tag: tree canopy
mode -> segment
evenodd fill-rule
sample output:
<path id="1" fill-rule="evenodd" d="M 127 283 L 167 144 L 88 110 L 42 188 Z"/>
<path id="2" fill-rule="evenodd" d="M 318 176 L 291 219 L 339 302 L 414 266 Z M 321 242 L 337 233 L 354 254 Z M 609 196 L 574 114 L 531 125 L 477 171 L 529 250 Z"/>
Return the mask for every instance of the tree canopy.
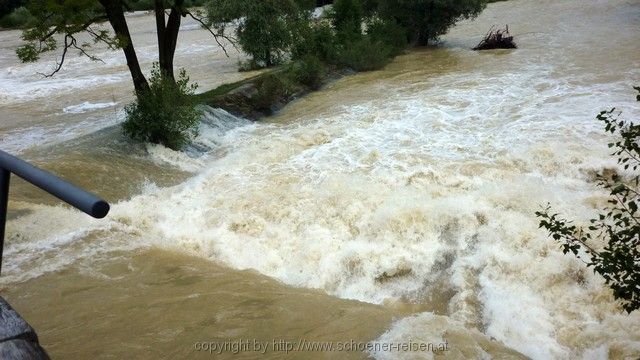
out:
<path id="1" fill-rule="evenodd" d="M 141 69 L 124 12 L 130 8 L 130 2 L 123 0 L 30 0 L 27 5 L 30 12 L 36 19 L 22 34 L 26 43 L 17 49 L 17 54 L 22 61 L 37 61 L 43 53 L 58 50 L 62 53 L 54 70 L 44 76 L 52 76 L 62 68 L 69 51 L 76 51 L 93 60 L 99 60 L 91 51 L 91 44 L 103 43 L 112 49 L 123 49 L 137 96 L 134 103 L 126 107 L 127 119 L 123 125 L 125 132 L 135 139 L 163 144 L 174 149 L 178 149 L 187 142 L 199 120 L 199 114 L 192 100 L 195 84 L 188 85 L 189 79 L 183 69 L 176 82 L 173 62 L 182 18 L 189 16 L 209 30 L 216 42 L 225 50 L 218 38 L 227 38 L 222 34 L 215 33 L 200 19 L 199 14 L 191 12 L 186 6 L 191 3 L 184 0 L 153 0 L 158 46 L 158 60 L 152 72 L 151 83 L 146 79 Z M 90 41 L 80 41 L 80 34 L 87 34 Z M 112 31 L 100 24 L 106 22 L 110 23 Z"/>
<path id="2" fill-rule="evenodd" d="M 26 1 L 27 0 L 4 0 L 0 2 L 0 18 L 7 15 L 17 8 L 25 5 Z"/>
<path id="3" fill-rule="evenodd" d="M 482 12 L 486 6 L 488 0 L 363 0 L 365 9 L 370 14 L 375 14 L 383 19 L 395 20 L 399 25 L 408 30 L 409 41 L 425 46 L 429 41 L 435 40 L 440 36 L 446 33 L 451 26 L 463 19 L 473 18 Z"/>
<path id="4" fill-rule="evenodd" d="M 17 49 L 17 56 L 24 62 L 37 61 L 42 53 L 59 50 L 61 54 L 57 65 L 53 71 L 45 76 L 51 76 L 61 69 L 69 51 L 77 51 L 93 60 L 100 60 L 90 52 L 92 43 L 103 43 L 112 49 L 122 49 L 137 92 L 148 90 L 149 85 L 141 70 L 124 12 L 130 9 L 129 1 L 122 0 L 30 0 L 27 4 L 29 11 L 37 20 L 28 28 L 23 31 L 23 38 L 27 43 Z M 188 16 L 205 25 L 198 15 L 188 9 L 184 0 L 155 0 L 154 4 L 159 51 L 158 60 L 160 68 L 170 79 L 174 78 L 173 60 L 176 48 L 181 18 Z M 88 34 L 91 41 L 79 42 L 80 33 Z M 225 35 L 215 33 L 209 29 L 215 40 L 222 46 L 219 39 Z M 113 31 L 98 25 L 108 21 Z"/>
<path id="5" fill-rule="evenodd" d="M 307 12 L 315 6 L 314 1 L 302 0 L 210 0 L 205 7 L 209 24 L 222 33 L 229 24 L 235 22 L 238 42 L 243 51 L 252 56 L 255 62 L 268 67 L 281 62 L 283 55 L 289 50 L 294 38 L 297 25 L 302 21 L 307 20 Z"/>

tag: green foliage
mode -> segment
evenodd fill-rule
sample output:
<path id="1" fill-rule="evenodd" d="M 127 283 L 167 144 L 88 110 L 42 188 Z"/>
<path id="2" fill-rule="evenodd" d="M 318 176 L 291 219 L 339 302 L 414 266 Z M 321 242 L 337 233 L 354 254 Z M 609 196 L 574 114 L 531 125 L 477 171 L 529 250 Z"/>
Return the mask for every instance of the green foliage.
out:
<path id="1" fill-rule="evenodd" d="M 239 27 L 238 39 L 244 51 L 251 55 L 255 61 L 261 62 L 268 67 L 278 64 L 282 61 L 282 56 L 291 42 L 291 35 L 288 30 L 286 21 L 281 17 L 268 17 L 268 12 L 264 12 L 262 16 L 254 16 L 245 18 L 243 25 Z"/>
<path id="2" fill-rule="evenodd" d="M 0 27 L 7 28 L 22 28 L 27 26 L 34 21 L 34 18 L 26 7 L 19 7 L 12 12 L 8 15 L 3 17 L 0 21 Z"/>
<path id="3" fill-rule="evenodd" d="M 386 65 L 390 60 L 392 56 L 399 54 L 406 44 L 406 31 L 395 23 L 394 20 L 381 19 L 373 15 L 365 19 L 365 8 L 362 0 L 336 0 L 333 7 L 329 13 L 329 17 L 334 27 L 336 35 L 332 38 L 335 48 L 335 62 L 340 65 L 348 67 L 357 71 L 367 71 L 379 69 Z M 363 25 L 366 25 L 366 33 L 363 34 Z"/>
<path id="4" fill-rule="evenodd" d="M 254 58 L 238 62 L 238 71 L 241 72 L 253 71 L 258 70 L 264 68 L 262 64 L 257 62 Z"/>
<path id="5" fill-rule="evenodd" d="M 154 64 L 149 83 L 149 90 L 138 94 L 136 101 L 125 107 L 127 118 L 123 125 L 124 132 L 136 140 L 162 144 L 173 149 L 179 149 L 188 142 L 190 136 L 195 135 L 197 130 L 196 126 L 199 121 L 201 115 L 195 106 L 193 95 L 197 87 L 197 84 L 189 84 L 189 79 L 184 68 L 180 70 L 175 83 L 160 71 L 158 65 Z"/>
<path id="6" fill-rule="evenodd" d="M 364 12 L 361 0 L 335 0 L 332 9 L 329 14 L 329 16 L 340 40 L 344 42 L 352 40 L 362 34 L 362 27 L 364 16 Z"/>
<path id="7" fill-rule="evenodd" d="M 259 110 L 269 112 L 271 108 L 281 100 L 289 96 L 293 91 L 293 85 L 286 76 L 284 76 L 277 74 L 268 74 L 262 78 L 262 79 L 257 85 L 257 92 L 251 98 L 254 107 Z"/>
<path id="8" fill-rule="evenodd" d="M 155 7 L 154 0 L 131 0 L 127 2 L 128 8 L 127 10 L 134 11 L 153 10 Z"/>
<path id="9" fill-rule="evenodd" d="M 186 7 L 200 7 L 205 5 L 207 1 L 208 0 L 185 0 L 184 5 Z"/>
<path id="10" fill-rule="evenodd" d="M 608 145 L 615 150 L 612 155 L 617 157 L 618 164 L 625 172 L 631 172 L 631 178 L 615 174 L 608 176 L 598 174 L 597 185 L 609 192 L 608 206 L 603 209 L 598 217 L 590 220 L 591 225 L 586 230 L 577 226 L 553 213 L 549 206 L 536 214 L 541 220 L 539 225 L 547 230 L 552 238 L 561 242 L 564 254 L 570 253 L 581 258 L 581 251 L 585 252 L 589 258 L 586 264 L 603 277 L 613 292 L 615 298 L 621 301 L 624 310 L 631 312 L 640 308 L 640 215 L 638 208 L 640 201 L 640 125 L 632 122 L 619 119 L 619 113 L 613 109 L 599 113 L 597 119 L 605 124 L 605 131 L 617 136 L 618 140 Z M 640 102 L 640 87 L 634 87 L 639 93 L 636 99 Z M 591 245 L 595 243 L 602 244 L 601 250 Z"/>
<path id="11" fill-rule="evenodd" d="M 313 7 L 314 1 L 304 0 L 212 0 L 207 7 L 209 24 L 221 32 L 232 22 L 238 24 L 236 31 L 241 47 L 254 58 L 240 65 L 244 71 L 267 65 L 267 57 L 261 54 L 277 54 L 276 60 L 291 59 L 290 63 L 270 73 L 261 75 L 251 81 L 251 85 L 236 93 L 220 94 L 221 89 L 202 95 L 206 98 L 216 97 L 213 102 L 251 116 L 256 113 L 267 114 L 294 95 L 320 86 L 327 73 L 346 67 L 359 71 L 366 71 L 380 69 L 405 49 L 416 30 L 408 26 L 414 18 L 420 18 L 420 14 L 413 13 L 416 4 L 424 4 L 426 0 L 336 0 L 333 7 L 320 18 L 311 17 L 309 9 Z M 484 0 L 432 0 L 447 11 L 461 4 L 475 3 L 484 5 Z M 397 13 L 405 18 L 395 17 L 389 12 L 382 12 L 394 1 L 407 13 Z M 469 15 L 448 13 L 443 14 L 452 25 L 455 20 Z M 249 32 L 246 27 L 264 24 L 253 32 Z M 279 46 L 269 42 L 275 39 L 284 39 Z M 249 43 L 257 42 L 256 48 L 251 48 Z M 254 24 L 251 17 L 259 17 Z M 251 35 L 243 39 L 243 34 Z"/>
<path id="12" fill-rule="evenodd" d="M 368 21 L 366 25 L 367 29 L 366 33 L 370 36 L 372 40 L 386 44 L 391 48 L 391 56 L 399 55 L 407 46 L 408 31 L 395 22 L 395 20 L 389 19 L 384 20 L 377 18 L 373 18 Z"/>
<path id="13" fill-rule="evenodd" d="M 28 1 L 24 0 L 3 0 L 1 1 L 0 2 L 0 18 L 4 18 L 3 17 L 8 15 L 16 9 L 20 7 L 24 7 Z"/>
<path id="14" fill-rule="evenodd" d="M 399 25 L 408 31 L 409 41 L 425 45 L 431 40 L 435 40 L 444 33 L 459 20 L 476 17 L 486 6 L 487 0 L 366 0 L 365 8 L 371 16 L 376 16 L 386 20 L 394 20 Z"/>
<path id="15" fill-rule="evenodd" d="M 335 55 L 338 64 L 348 67 L 357 71 L 367 71 L 379 69 L 386 65 L 391 58 L 401 53 L 406 46 L 408 30 L 400 25 L 395 18 L 386 18 L 380 17 L 376 10 L 378 5 L 368 1 L 358 0 L 336 0 L 329 15 L 336 32 L 333 42 L 336 48 Z M 363 25 L 366 30 L 363 35 Z"/>
<path id="16" fill-rule="evenodd" d="M 27 23 L 28 27 L 22 32 L 22 38 L 26 43 L 18 48 L 15 52 L 21 61 L 28 62 L 37 61 L 42 53 L 56 50 L 59 46 L 59 37 L 53 35 L 63 35 L 61 42 L 66 55 L 66 49 L 73 49 L 93 59 L 96 59 L 86 52 L 91 43 L 87 42 L 79 43 L 75 37 L 77 33 L 85 32 L 92 23 L 106 20 L 104 10 L 98 2 L 93 0 L 68 0 L 64 1 L 28 1 L 28 10 L 34 19 Z M 103 42 L 112 48 L 119 47 L 119 41 L 106 30 L 95 30 L 91 35 L 94 42 Z"/>
<path id="17" fill-rule="evenodd" d="M 248 0 L 211 0 L 206 7 L 207 16 L 209 23 L 220 31 L 223 31 L 229 22 L 235 21 L 239 24 L 236 29 L 237 40 L 243 51 L 252 56 L 255 63 L 268 67 L 282 62 L 284 54 L 288 52 L 294 41 L 294 33 L 300 21 L 306 21 L 307 13 L 306 2 L 291 0 L 264 0 L 260 1 Z"/>
<path id="18" fill-rule="evenodd" d="M 336 63 L 337 55 L 337 41 L 331 25 L 325 22 L 305 22 L 298 29 L 297 36 L 291 51 L 291 55 L 292 59 L 302 59 L 309 56 L 314 57 L 325 63 L 332 64 Z"/>
<path id="19" fill-rule="evenodd" d="M 289 71 L 291 75 L 296 82 L 304 85 L 312 89 L 319 89 L 322 83 L 325 73 L 324 65 L 318 58 L 311 55 L 308 55 L 298 60 L 291 63 Z"/>
<path id="20" fill-rule="evenodd" d="M 365 35 L 346 43 L 340 51 L 338 55 L 338 59 L 341 64 L 357 71 L 369 71 L 379 69 L 383 67 L 389 62 L 394 51 L 393 47 L 381 41 L 377 41 L 370 36 Z"/>
<path id="21" fill-rule="evenodd" d="M 154 0 L 128 0 L 127 3 L 128 10 L 132 11 L 155 10 L 155 4 Z M 206 4 L 206 0 L 184 0 L 184 6 L 188 8 L 189 7 L 193 7 L 202 6 Z M 169 8 L 171 4 L 167 4 L 167 8 Z"/>

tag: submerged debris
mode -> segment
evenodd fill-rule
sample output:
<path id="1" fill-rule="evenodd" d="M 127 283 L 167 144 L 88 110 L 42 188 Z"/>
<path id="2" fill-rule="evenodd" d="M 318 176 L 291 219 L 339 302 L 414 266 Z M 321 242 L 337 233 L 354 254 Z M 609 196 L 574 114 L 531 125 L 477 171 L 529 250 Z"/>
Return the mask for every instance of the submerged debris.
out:
<path id="1" fill-rule="evenodd" d="M 497 29 L 493 25 L 480 43 L 472 49 L 475 50 L 500 49 L 508 49 L 517 48 L 517 46 L 513 40 L 513 36 L 509 34 L 508 24 L 507 26 L 506 24 L 505 29 Z"/>
<path id="2" fill-rule="evenodd" d="M 412 268 L 408 267 L 402 265 L 396 269 L 389 271 L 385 271 L 374 279 L 379 283 L 384 283 L 392 280 L 398 278 L 406 276 L 412 274 Z"/>

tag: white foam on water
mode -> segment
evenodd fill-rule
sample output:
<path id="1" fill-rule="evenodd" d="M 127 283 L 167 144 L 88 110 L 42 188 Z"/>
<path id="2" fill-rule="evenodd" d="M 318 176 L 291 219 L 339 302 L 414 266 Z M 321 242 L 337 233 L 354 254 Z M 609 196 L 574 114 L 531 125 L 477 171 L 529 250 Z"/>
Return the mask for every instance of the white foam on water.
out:
<path id="1" fill-rule="evenodd" d="M 252 125 L 254 123 L 244 118 L 237 117 L 222 109 L 217 109 L 206 106 L 200 106 L 199 109 L 202 114 L 202 119 L 198 127 L 196 135 L 192 136 L 186 151 L 176 151 L 168 148 L 162 145 L 152 144 L 146 144 L 147 151 L 152 161 L 158 164 L 170 165 L 183 171 L 196 173 L 206 167 L 207 161 L 211 156 L 218 156 L 223 152 L 227 151 L 225 144 L 228 138 L 233 137 L 235 133 L 238 129 Z"/>
<path id="2" fill-rule="evenodd" d="M 7 104 L 27 101 L 65 94 L 73 93 L 79 90 L 110 84 L 114 84 L 129 81 L 130 75 L 126 72 L 100 75 L 92 74 L 84 75 L 72 72 L 58 75 L 52 78 L 45 78 L 40 75 L 36 74 L 35 65 L 29 64 L 24 67 L 20 74 L 0 75 L 0 101 Z M 49 68 L 42 71 L 49 71 Z"/>
<path id="3" fill-rule="evenodd" d="M 123 121 L 125 117 L 124 109 L 116 109 L 112 114 L 106 115 L 103 113 L 95 116 L 91 115 L 84 120 L 69 124 L 62 123 L 47 125 L 44 119 L 42 125 L 20 128 L 6 132 L 0 135 L 0 146 L 3 150 L 14 154 L 18 154 L 27 149 L 37 146 L 45 146 L 62 143 L 115 125 Z"/>
<path id="4" fill-rule="evenodd" d="M 63 109 L 63 113 L 70 113 L 77 114 L 89 112 L 96 110 L 112 107 L 117 105 L 117 102 L 95 103 L 87 102 L 83 102 L 83 103 L 75 105 L 68 106 Z"/>
<path id="5" fill-rule="evenodd" d="M 186 172 L 195 172 L 201 169 L 204 165 L 203 159 L 192 158 L 183 152 L 173 150 L 162 145 L 156 144 L 147 144 L 146 147 L 148 153 L 152 161 L 157 164 L 163 164 L 172 166 Z"/>
<path id="6" fill-rule="evenodd" d="M 485 345 L 477 330 L 535 359 L 593 357 L 604 350 L 631 355 L 640 346 L 639 315 L 622 316 L 601 280 L 574 258 L 562 255 L 557 244 L 538 228 L 534 212 L 549 201 L 560 211 L 574 216 L 582 223 L 595 214 L 594 206 L 603 202 L 605 194 L 596 190 L 589 173 L 613 164 L 600 129 L 590 110 L 598 95 L 572 96 L 569 88 L 551 87 L 533 94 L 518 82 L 535 82 L 535 74 L 522 70 L 521 77 L 467 91 L 463 98 L 474 96 L 467 106 L 457 108 L 452 102 L 460 96 L 448 89 L 461 89 L 469 77 L 449 75 L 436 79 L 440 87 L 425 87 L 410 94 L 394 95 L 399 85 L 389 84 L 386 98 L 344 105 L 328 118 L 306 117 L 292 123 L 255 124 L 209 108 L 197 142 L 209 152 L 202 160 L 151 146 L 151 156 L 195 172 L 194 178 L 170 188 L 148 187 L 142 194 L 114 205 L 109 220 L 110 238 L 126 238 L 128 246 L 157 246 L 212 259 L 238 269 L 253 269 L 291 285 L 319 289 L 340 297 L 376 303 L 397 299 L 419 303 L 433 292 L 452 291 L 447 318 L 437 320 L 457 329 L 462 324 L 468 329 L 467 338 Z M 45 236 L 32 252 L 47 243 L 82 237 L 76 230 L 97 231 L 95 227 L 72 220 L 62 237 Z M 89 244 L 70 251 L 66 261 L 107 251 L 112 246 L 100 240 L 98 249 Z M 422 320 L 395 323 L 389 334 L 422 334 Z M 496 100 L 513 93 L 514 106 L 496 106 Z M 16 223 L 11 230 L 29 234 L 31 229 Z M 612 93 L 622 92 L 623 84 L 609 83 Z M 470 354 L 483 354 L 486 346 L 473 346 Z M 15 279 L 28 278 L 11 270 L 7 273 Z M 563 109 L 560 115 L 549 116 L 556 107 Z M 37 211 L 31 221 L 47 215 Z M 46 271 L 36 266 L 31 275 Z"/>
<path id="7" fill-rule="evenodd" d="M 4 253 L 3 272 L 2 284 L 22 282 L 44 274 L 62 269 L 79 261 L 93 261 L 113 251 L 130 251 L 145 245 L 141 242 L 128 242 L 129 237 L 136 235 L 136 229 L 129 228 L 125 224 L 112 222 L 108 219 L 102 220 L 93 219 L 85 214 L 67 207 L 12 203 L 12 209 L 21 208 L 28 211 L 27 214 L 8 222 Z"/>
<path id="8" fill-rule="evenodd" d="M 600 126 L 579 110 L 595 97 L 576 102 L 568 95 L 560 103 L 567 113 L 553 118 L 531 111 L 538 103 L 522 99 L 510 120 L 497 115 L 508 111 L 489 102 L 476 102 L 461 110 L 446 106 L 447 91 L 431 88 L 412 95 L 346 106 L 328 119 L 307 118 L 292 124 L 248 125 L 213 135 L 215 145 L 226 151 L 208 161 L 197 176 L 181 185 L 144 194 L 114 208 L 114 217 L 138 229 L 158 246 L 207 257 L 239 269 L 254 269 L 292 285 L 322 289 L 336 296 L 377 303 L 393 299 L 419 301 L 432 291 L 452 290 L 456 294 L 449 303 L 450 319 L 474 328 L 533 358 L 569 358 L 604 347 L 625 353 L 634 351 L 640 341 L 636 333 L 624 331 L 638 323 L 638 314 L 601 324 L 620 313 L 601 279 L 587 270 L 578 260 L 561 254 L 556 243 L 539 230 L 533 213 L 548 201 L 561 211 L 574 214 L 583 221 L 594 215 L 593 205 L 604 201 L 604 194 L 595 190 L 589 172 L 613 165 L 602 138 L 593 135 Z M 503 83 L 485 92 L 517 90 Z M 541 97 L 554 98 L 560 90 L 551 89 Z M 458 86 L 452 76 L 447 86 Z M 471 117 L 475 126 L 467 128 Z M 473 117 L 482 112 L 487 117 Z"/>
<path id="9" fill-rule="evenodd" d="M 453 359 L 477 359 L 514 358 L 507 356 L 502 357 L 496 356 L 495 351 L 500 345 L 485 335 L 476 330 L 468 330 L 464 325 L 445 316 L 439 316 L 427 312 L 405 318 L 395 322 L 391 329 L 369 344 L 373 348 L 378 344 L 378 348 L 368 352 L 372 357 L 379 360 L 412 359 L 435 359 L 443 356 Z M 383 344 L 406 344 L 406 346 L 424 346 L 428 351 L 399 351 L 395 349 L 382 349 Z M 505 355 L 514 355 L 507 352 Z"/>

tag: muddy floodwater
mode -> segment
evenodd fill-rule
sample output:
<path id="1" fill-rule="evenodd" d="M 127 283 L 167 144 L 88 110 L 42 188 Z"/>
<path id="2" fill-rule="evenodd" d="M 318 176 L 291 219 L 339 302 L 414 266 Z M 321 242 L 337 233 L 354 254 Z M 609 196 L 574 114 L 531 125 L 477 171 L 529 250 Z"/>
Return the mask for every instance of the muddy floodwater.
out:
<path id="1" fill-rule="evenodd" d="M 540 230 L 534 213 L 547 203 L 584 225 L 606 201 L 606 194 L 594 187 L 594 173 L 615 165 L 606 145 L 609 140 L 594 114 L 616 105 L 629 120 L 640 115 L 632 87 L 640 85 L 640 0 L 513 0 L 491 4 L 477 19 L 461 22 L 442 38 L 441 46 L 410 50 L 382 70 L 345 77 L 291 104 L 275 116 L 256 123 L 207 107 L 194 145 L 182 152 L 133 143 L 121 135 L 118 125 L 124 118 L 123 107 L 134 98 L 123 54 L 96 47 L 101 63 L 73 56 L 62 72 L 47 80 L 38 74 L 54 67 L 55 53 L 33 64 L 19 64 L 13 51 L 20 44 L 19 31 L 0 31 L 0 148 L 25 158 L 107 198 L 113 205 L 108 218 L 95 221 L 20 181 L 13 180 L 0 292 L 38 331 L 41 342 L 54 359 L 105 358 L 257 358 L 259 353 L 247 348 L 237 351 L 230 345 L 267 343 L 264 358 L 337 359 L 495 358 L 500 359 L 635 359 L 640 357 L 640 312 L 628 315 L 614 302 L 610 289 L 579 260 L 562 254 L 557 243 Z M 186 69 L 202 91 L 255 74 L 236 72 L 241 55 L 231 50 L 228 58 L 196 23 L 184 21 L 175 63 Z M 376 349 L 369 351 L 290 351 L 289 344 L 324 342 L 361 344 L 423 343 L 448 345 L 446 350 L 419 352 Z M 156 54 L 153 14 L 129 15 L 134 43 L 148 72 Z M 470 51 L 493 24 L 508 25 L 519 46 L 518 50 Z"/>

